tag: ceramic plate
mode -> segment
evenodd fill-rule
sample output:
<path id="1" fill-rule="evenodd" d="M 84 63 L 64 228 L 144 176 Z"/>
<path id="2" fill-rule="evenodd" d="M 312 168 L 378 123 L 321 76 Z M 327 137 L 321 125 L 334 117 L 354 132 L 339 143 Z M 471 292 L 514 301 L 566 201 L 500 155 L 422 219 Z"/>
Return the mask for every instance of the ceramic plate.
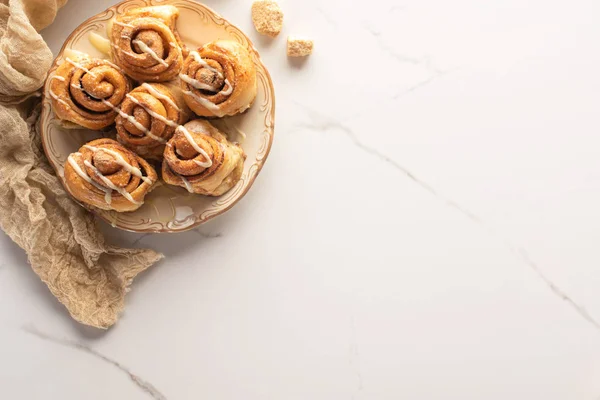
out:
<path id="1" fill-rule="evenodd" d="M 84 22 L 66 40 L 49 73 L 50 78 L 59 64 L 63 62 L 65 49 L 71 49 L 87 53 L 94 57 L 108 58 L 90 43 L 90 32 L 106 37 L 106 25 L 114 16 L 132 8 L 154 5 L 171 4 L 179 8 L 180 14 L 177 26 L 182 39 L 191 50 L 218 39 L 228 39 L 236 41 L 248 48 L 256 64 L 258 76 L 258 95 L 252 108 L 245 114 L 220 120 L 214 123 L 234 141 L 239 141 L 247 155 L 241 180 L 232 190 L 218 198 L 190 194 L 185 189 L 166 185 L 162 183 L 147 196 L 144 204 L 139 210 L 129 213 L 121 213 L 91 209 L 97 215 L 115 227 L 134 232 L 181 232 L 199 225 L 227 211 L 239 201 L 249 190 L 267 158 L 272 143 L 274 132 L 275 102 L 273 85 L 270 76 L 252 43 L 243 32 L 206 6 L 191 0 L 129 0 L 114 6 Z M 64 165 L 69 154 L 76 151 L 86 142 L 104 136 L 114 137 L 114 132 L 103 133 L 82 129 L 78 130 L 64 129 L 55 119 L 51 106 L 48 80 L 45 84 L 41 128 L 44 151 L 64 185 Z"/>

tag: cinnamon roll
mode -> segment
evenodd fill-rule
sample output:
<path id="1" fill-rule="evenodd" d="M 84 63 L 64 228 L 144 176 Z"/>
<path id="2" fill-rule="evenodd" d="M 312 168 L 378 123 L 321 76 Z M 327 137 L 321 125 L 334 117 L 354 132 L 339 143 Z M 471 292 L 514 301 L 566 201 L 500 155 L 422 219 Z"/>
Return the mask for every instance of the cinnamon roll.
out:
<path id="1" fill-rule="evenodd" d="M 247 49 L 238 43 L 230 40 L 218 40 L 204 46 L 196 51 L 191 51 L 185 61 L 182 70 L 179 75 L 187 104 L 197 115 L 207 117 L 219 117 L 235 115 L 244 111 L 250 107 L 256 97 L 257 89 L 256 67 Z"/>
<path id="2" fill-rule="evenodd" d="M 149 163 L 112 139 L 99 139 L 90 142 L 81 147 L 78 152 L 69 155 L 64 171 L 66 186 L 71 195 L 85 204 L 105 210 L 114 210 L 120 212 L 133 211 L 142 206 L 145 197 L 153 188 L 158 179 L 157 173 Z"/>
<path id="3" fill-rule="evenodd" d="M 99 130 L 105 128 L 114 123 L 117 113 L 116 109 L 131 89 L 131 82 L 118 67 L 109 61 L 92 58 L 82 53 L 70 53 L 49 79 L 51 79 L 49 93 L 55 114 L 60 120 L 67 121 L 92 130 Z"/>
<path id="4" fill-rule="evenodd" d="M 246 156 L 239 145 L 229 142 L 225 135 L 205 120 L 194 120 L 178 128 L 166 147 L 162 167 L 162 176 L 165 183 L 182 187 L 193 193 L 211 196 L 219 196 L 227 192 L 240 180 L 243 170 L 243 166 Z"/>
<path id="5" fill-rule="evenodd" d="M 162 82 L 172 80 L 181 70 L 183 62 L 183 45 L 176 31 L 176 22 L 180 12 L 176 7 L 168 5 L 133 9 L 118 17 L 109 24 L 109 37 L 111 44 L 113 59 L 127 74 L 136 80 L 147 82 Z"/>
<path id="6" fill-rule="evenodd" d="M 182 97 L 181 90 L 177 87 L 171 87 L 156 83 L 144 83 L 126 95 L 125 99 L 121 105 L 120 114 L 116 119 L 117 140 L 122 144 L 144 158 L 158 160 L 162 159 L 166 143 L 173 135 L 177 127 L 188 120 L 189 111 Z"/>

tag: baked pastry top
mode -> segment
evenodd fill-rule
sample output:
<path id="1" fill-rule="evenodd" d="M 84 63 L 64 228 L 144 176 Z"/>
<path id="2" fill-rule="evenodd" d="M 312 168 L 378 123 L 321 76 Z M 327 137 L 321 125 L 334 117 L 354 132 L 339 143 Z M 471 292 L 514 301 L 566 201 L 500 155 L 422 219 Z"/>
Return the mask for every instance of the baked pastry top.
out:
<path id="1" fill-rule="evenodd" d="M 225 133 L 199 117 L 218 118 L 240 114 L 252 106 L 257 94 L 257 75 L 253 52 L 232 40 L 217 40 L 192 51 L 188 51 L 177 33 L 176 24 L 179 14 L 177 7 L 169 5 L 133 9 L 114 18 L 108 25 L 111 60 L 93 58 L 85 54 L 71 53 L 49 78 L 49 93 L 56 118 L 66 123 L 94 130 L 114 129 L 114 137 L 90 141 L 69 156 L 65 165 L 65 183 L 70 194 L 88 206 L 121 212 L 133 211 L 141 207 L 147 194 L 156 186 L 159 178 L 151 162 L 159 162 L 162 178 L 165 184 L 182 187 L 191 193 L 209 196 L 220 196 L 234 187 L 241 178 L 246 156 L 240 144 L 231 142 Z"/>

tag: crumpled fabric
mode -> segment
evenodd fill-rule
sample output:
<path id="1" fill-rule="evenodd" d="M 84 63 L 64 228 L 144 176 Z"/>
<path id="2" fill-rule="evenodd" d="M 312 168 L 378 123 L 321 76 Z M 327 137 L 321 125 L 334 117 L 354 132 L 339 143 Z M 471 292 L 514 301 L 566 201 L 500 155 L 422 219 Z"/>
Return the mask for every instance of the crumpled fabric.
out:
<path id="1" fill-rule="evenodd" d="M 52 293 L 67 309 L 73 318 L 83 324 L 105 329 L 116 323 L 124 308 L 125 295 L 133 279 L 140 273 L 162 258 L 161 254 L 149 249 L 128 249 L 108 245 L 99 230 L 95 218 L 70 198 L 55 175 L 42 151 L 40 135 L 36 128 L 40 112 L 40 91 L 54 57 L 38 31 L 53 21 L 59 9 L 67 0 L 0 0 L 0 143 L 0 226 L 8 236 L 24 250 L 34 271 L 48 287 Z"/>

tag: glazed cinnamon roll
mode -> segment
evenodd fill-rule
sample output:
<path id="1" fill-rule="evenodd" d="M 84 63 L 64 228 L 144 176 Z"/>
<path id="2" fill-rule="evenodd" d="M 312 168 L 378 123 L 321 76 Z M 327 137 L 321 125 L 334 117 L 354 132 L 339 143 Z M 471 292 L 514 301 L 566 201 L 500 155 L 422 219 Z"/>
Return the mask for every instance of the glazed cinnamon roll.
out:
<path id="1" fill-rule="evenodd" d="M 176 31 L 176 22 L 179 15 L 178 9 L 170 5 L 146 7 L 131 10 L 119 16 L 109 24 L 109 36 L 114 61 L 130 76 L 136 80 L 147 82 L 162 82 L 172 80 L 181 70 L 183 62 L 183 45 Z"/>
<path id="2" fill-rule="evenodd" d="M 184 63 L 183 69 L 179 75 L 187 104 L 197 115 L 207 117 L 219 117 L 235 115 L 244 111 L 250 107 L 256 97 L 257 89 L 256 67 L 247 49 L 237 42 L 226 40 L 219 40 L 206 45 L 196 51 L 191 51 Z"/>
<path id="3" fill-rule="evenodd" d="M 122 144 L 144 158 L 158 160 L 162 159 L 166 143 L 173 135 L 177 127 L 188 120 L 189 111 L 186 106 L 179 88 L 156 83 L 145 83 L 126 95 L 125 99 L 121 105 L 120 115 L 116 118 L 117 140 Z"/>
<path id="4" fill-rule="evenodd" d="M 182 187 L 193 193 L 211 196 L 219 196 L 227 192 L 240 180 L 243 170 L 244 161 L 246 157 L 241 147 L 228 141 L 225 135 L 205 120 L 194 120 L 185 125 L 178 128 L 175 134 L 166 146 L 162 168 L 162 176 L 165 183 Z"/>
<path id="5" fill-rule="evenodd" d="M 131 89 L 131 82 L 116 65 L 107 60 L 95 59 L 83 53 L 74 53 L 67 56 L 51 77 L 49 93 L 55 114 L 60 120 L 67 121 L 94 130 L 99 130 L 105 128 L 114 123 L 117 112 L 117 108 Z"/>
<path id="6" fill-rule="evenodd" d="M 157 174 L 153 167 L 144 160 L 112 139 L 99 139 L 90 142 L 80 148 L 78 152 L 69 155 L 64 169 L 66 186 L 71 195 L 85 204 L 105 210 L 114 210 L 120 212 L 133 211 L 139 208 L 143 204 L 145 196 L 151 191 L 158 178 Z"/>

